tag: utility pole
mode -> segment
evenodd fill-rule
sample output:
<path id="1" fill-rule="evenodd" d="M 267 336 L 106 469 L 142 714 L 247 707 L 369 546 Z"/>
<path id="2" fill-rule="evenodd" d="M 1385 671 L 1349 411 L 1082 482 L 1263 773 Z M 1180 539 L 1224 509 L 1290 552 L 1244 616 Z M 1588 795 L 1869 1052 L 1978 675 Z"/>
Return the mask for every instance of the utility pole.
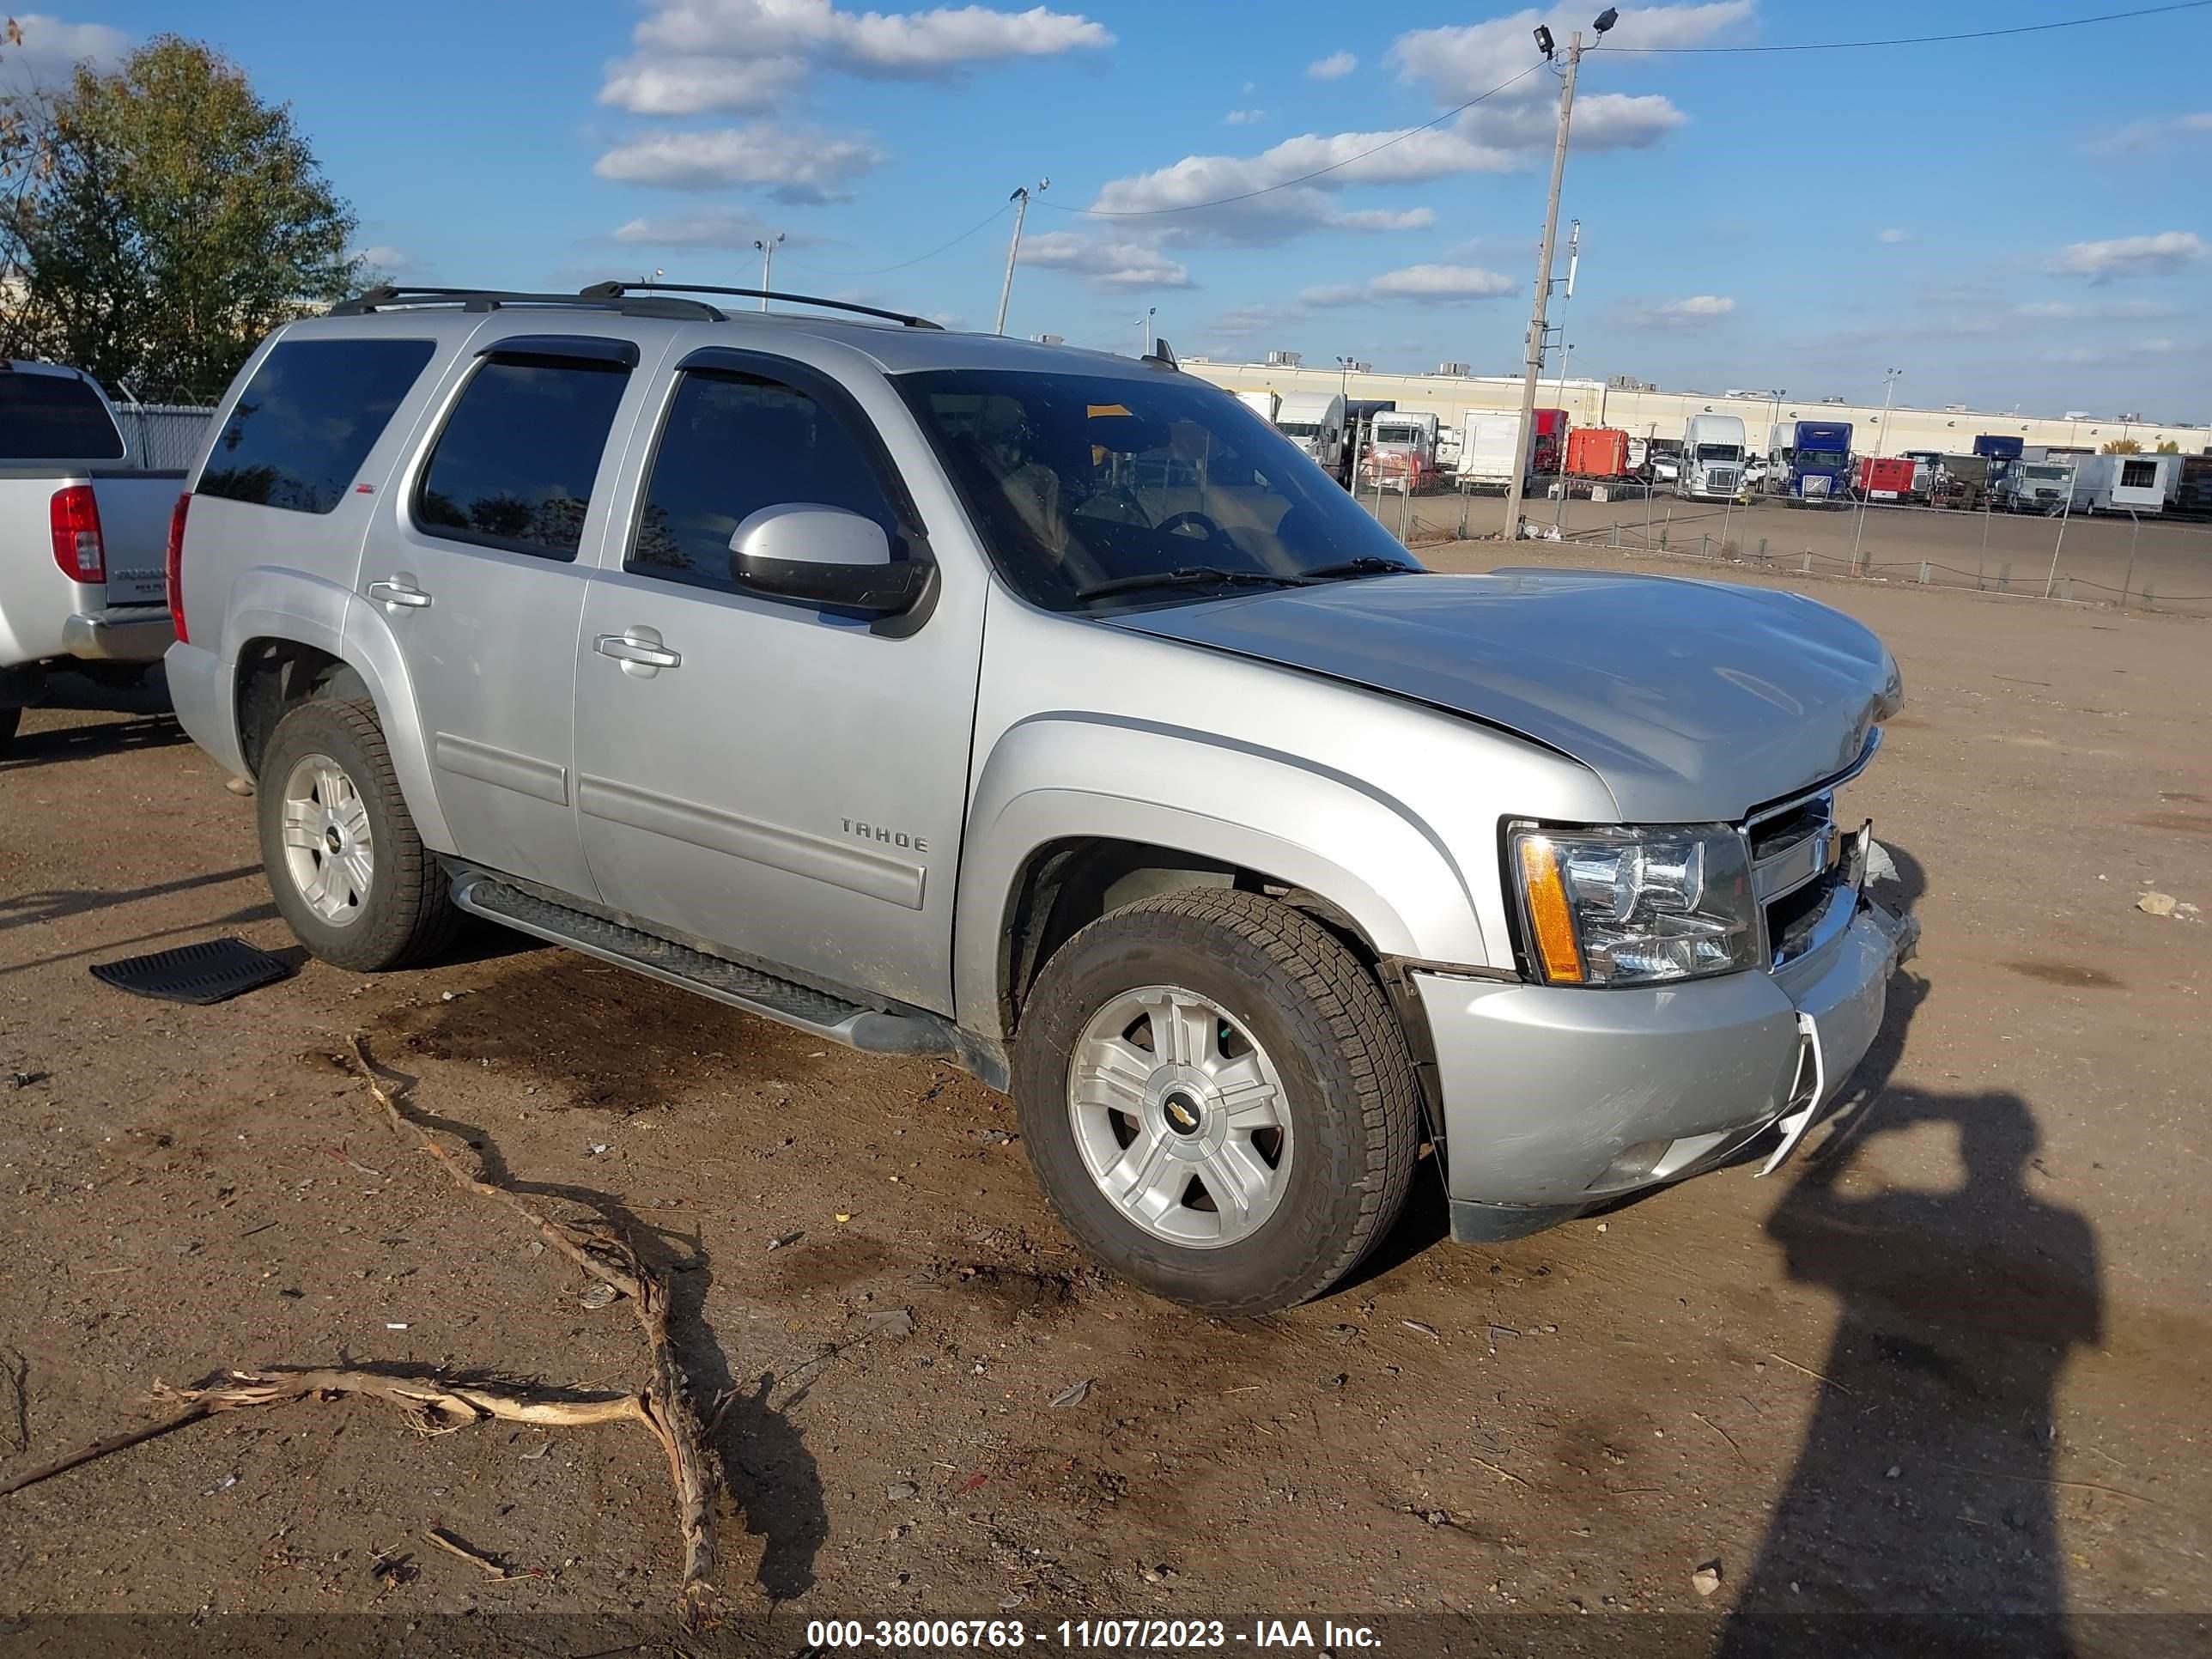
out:
<path id="1" fill-rule="evenodd" d="M 1554 532 L 1563 532 L 1565 504 L 1569 491 L 1565 473 L 1566 459 L 1565 445 L 1563 438 L 1558 454 L 1557 485 L 1559 495 L 1555 507 Z M 1565 341 L 1563 323 L 1562 359 L 1556 394 L 1559 407 L 1565 408 L 1565 392 L 1571 356 L 1572 344 Z"/>
<path id="2" fill-rule="evenodd" d="M 1870 487 L 1860 487 L 1857 520 L 1856 523 L 1850 574 L 1855 576 L 1859 574 L 1859 554 L 1868 501 L 1871 492 Z M 1895 382 L 1904 371 L 1900 368 L 1885 370 L 1885 403 L 1881 425 L 1881 441 L 1887 447 L 1889 436 L 1889 418 L 1892 410 Z"/>
<path id="3" fill-rule="evenodd" d="M 1013 277 L 1030 192 L 1030 186 L 1022 186 L 1013 191 L 1008 199 L 1018 205 L 997 313 L 994 333 L 1004 334 Z M 1035 187 L 1039 193 L 1048 188 L 1049 180 L 1047 177 Z"/>
<path id="4" fill-rule="evenodd" d="M 1509 483 L 1505 530 L 1509 540 L 1520 539 L 1527 469 L 1533 449 L 1533 422 L 1545 343 L 1546 322 L 1560 196 L 1570 135 L 1572 104 L 1578 66 L 1583 50 L 1581 31 L 1572 32 L 1568 45 L 1546 220 L 1540 244 L 1533 312 L 1527 337 L 1523 383 L 1517 441 L 1521 453 Z M 1547 58 L 1554 56 L 1548 28 L 1537 29 L 1537 45 Z"/>
<path id="5" fill-rule="evenodd" d="M 1143 350 L 1140 356 L 1150 357 L 1153 350 L 1153 322 L 1157 311 L 1157 307 L 1149 307 L 1140 320 L 1143 341 Z"/>
<path id="6" fill-rule="evenodd" d="M 777 232 L 772 237 L 757 238 L 753 243 L 754 247 L 762 252 L 763 263 L 761 286 L 763 291 L 772 288 L 771 276 L 773 257 L 776 247 L 786 240 L 786 233 Z M 760 310 L 764 313 L 769 309 L 769 301 L 764 291 L 760 301 Z"/>

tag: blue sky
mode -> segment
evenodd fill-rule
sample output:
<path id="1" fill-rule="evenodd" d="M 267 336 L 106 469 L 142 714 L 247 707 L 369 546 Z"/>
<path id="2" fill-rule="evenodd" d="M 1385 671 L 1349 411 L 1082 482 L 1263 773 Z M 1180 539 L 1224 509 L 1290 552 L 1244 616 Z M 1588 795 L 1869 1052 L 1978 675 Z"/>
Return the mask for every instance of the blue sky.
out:
<path id="1" fill-rule="evenodd" d="M 1602 7 L 1403 6 L 1383 12 L 1296 0 L 1133 0 L 867 12 L 840 0 L 574 0 L 318 8 L 264 0 L 199 0 L 193 9 L 114 0 L 91 11 L 27 17 L 18 76 L 177 27 L 231 55 L 266 96 L 287 100 L 386 269 L 418 281 L 558 287 L 665 268 L 672 280 L 757 283 L 756 234 L 783 230 L 777 286 L 876 301 L 988 327 L 1002 275 L 1012 210 L 925 259 L 1001 208 L 1015 185 L 1052 179 L 1030 214 L 1008 330 L 1133 349 L 1146 307 L 1179 351 L 1252 356 L 1279 346 L 1419 370 L 1450 359 L 1504 373 L 1517 363 L 1542 210 L 1558 83 L 1541 69 L 1469 112 L 1313 181 L 1218 210 L 1158 213 L 1271 185 L 1370 148 L 1528 68 L 1538 20 L 1564 36 Z M 1631 374 L 1671 387 L 1784 386 L 1796 395 L 1872 396 L 1892 366 L 1909 402 L 2212 420 L 2212 9 L 2020 38 L 1882 52 L 1726 56 L 1608 52 L 1584 60 L 1563 211 L 1583 222 L 1582 275 L 1565 320 L 1575 374 Z M 2009 27 L 2120 8 L 2127 0 L 1833 5 L 1711 0 L 1622 9 L 1615 46 L 1741 46 Z"/>

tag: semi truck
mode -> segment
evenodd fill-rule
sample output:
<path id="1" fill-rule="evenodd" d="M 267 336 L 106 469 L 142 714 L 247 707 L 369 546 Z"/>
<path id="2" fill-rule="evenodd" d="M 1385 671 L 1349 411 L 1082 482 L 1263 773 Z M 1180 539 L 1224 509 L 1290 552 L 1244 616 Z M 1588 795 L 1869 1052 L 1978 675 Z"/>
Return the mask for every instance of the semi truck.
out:
<path id="1" fill-rule="evenodd" d="M 1343 478 L 1346 461 L 1346 400 L 1340 393 L 1295 393 L 1281 398 L 1273 422 L 1279 431 L 1334 477 Z"/>
<path id="2" fill-rule="evenodd" d="M 1771 431 L 1766 487 L 1794 502 L 1842 500 L 1848 493 L 1850 467 L 1850 453 L 1852 426 L 1845 422 L 1797 421 L 1773 425 Z"/>
<path id="3" fill-rule="evenodd" d="M 1392 410 L 1376 414 L 1370 429 L 1368 446 L 1361 475 L 1367 483 L 1418 491 L 1432 486 L 1436 479 L 1438 418 L 1434 413 Z"/>
<path id="4" fill-rule="evenodd" d="M 1741 486 L 1746 456 L 1745 427 L 1741 418 L 1734 416 L 1698 415 L 1687 420 L 1675 488 L 1678 497 L 1719 500 L 1733 498 Z"/>
<path id="5" fill-rule="evenodd" d="M 1272 424 L 1275 422 L 1279 408 L 1280 396 L 1271 390 L 1242 392 L 1236 394 L 1237 401 L 1252 409 L 1263 420 Z"/>

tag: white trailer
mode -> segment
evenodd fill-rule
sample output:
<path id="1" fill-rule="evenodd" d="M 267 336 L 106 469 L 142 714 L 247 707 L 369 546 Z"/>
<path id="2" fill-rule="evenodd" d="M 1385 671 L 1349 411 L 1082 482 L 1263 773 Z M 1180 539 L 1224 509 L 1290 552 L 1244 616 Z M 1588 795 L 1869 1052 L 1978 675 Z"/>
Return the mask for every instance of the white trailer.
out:
<path id="1" fill-rule="evenodd" d="M 1273 424 L 1276 420 L 1280 401 L 1279 395 L 1270 390 L 1253 392 L 1243 392 L 1235 394 L 1237 400 L 1257 413 L 1262 420 Z"/>
<path id="2" fill-rule="evenodd" d="M 1525 473 L 1528 460 L 1526 447 L 1522 443 L 1518 413 L 1470 412 L 1464 421 L 1456 462 L 1456 477 L 1462 487 L 1509 489 L 1518 468 Z"/>
<path id="3" fill-rule="evenodd" d="M 1278 430 L 1334 477 L 1343 477 L 1346 434 L 1346 404 L 1341 393 L 1295 393 L 1280 398 L 1273 422 Z"/>
<path id="4" fill-rule="evenodd" d="M 2178 499 L 2184 458 L 2176 453 L 2100 454 L 2083 459 L 2076 466 L 2072 502 L 2075 511 L 2157 514 L 2168 510 Z"/>

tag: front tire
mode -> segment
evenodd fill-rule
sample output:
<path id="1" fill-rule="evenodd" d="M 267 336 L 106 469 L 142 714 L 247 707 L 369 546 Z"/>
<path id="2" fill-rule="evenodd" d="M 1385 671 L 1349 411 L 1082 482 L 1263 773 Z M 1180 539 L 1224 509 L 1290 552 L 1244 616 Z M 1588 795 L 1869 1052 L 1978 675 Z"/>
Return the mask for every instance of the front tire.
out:
<path id="1" fill-rule="evenodd" d="M 1309 916 L 1260 894 L 1209 889 L 1163 896 L 1119 908 L 1074 934 L 1043 969 L 1024 1011 L 1014 1053 L 1014 1091 L 1032 1161 L 1048 1199 L 1072 1233 L 1100 1260 L 1152 1293 L 1211 1313 L 1246 1316 L 1282 1310 L 1320 1294 L 1352 1270 L 1395 1223 L 1408 1189 L 1420 1138 L 1417 1082 L 1404 1036 L 1379 986 L 1340 941 Z"/>
<path id="2" fill-rule="evenodd" d="M 447 879 L 421 842 L 398 787 L 372 702 L 319 699 L 299 704 L 278 723 L 262 758 L 255 799 L 260 847 L 274 901 L 301 944 L 319 959 L 353 971 L 371 972 L 402 966 L 434 954 L 451 941 L 459 922 Z"/>

